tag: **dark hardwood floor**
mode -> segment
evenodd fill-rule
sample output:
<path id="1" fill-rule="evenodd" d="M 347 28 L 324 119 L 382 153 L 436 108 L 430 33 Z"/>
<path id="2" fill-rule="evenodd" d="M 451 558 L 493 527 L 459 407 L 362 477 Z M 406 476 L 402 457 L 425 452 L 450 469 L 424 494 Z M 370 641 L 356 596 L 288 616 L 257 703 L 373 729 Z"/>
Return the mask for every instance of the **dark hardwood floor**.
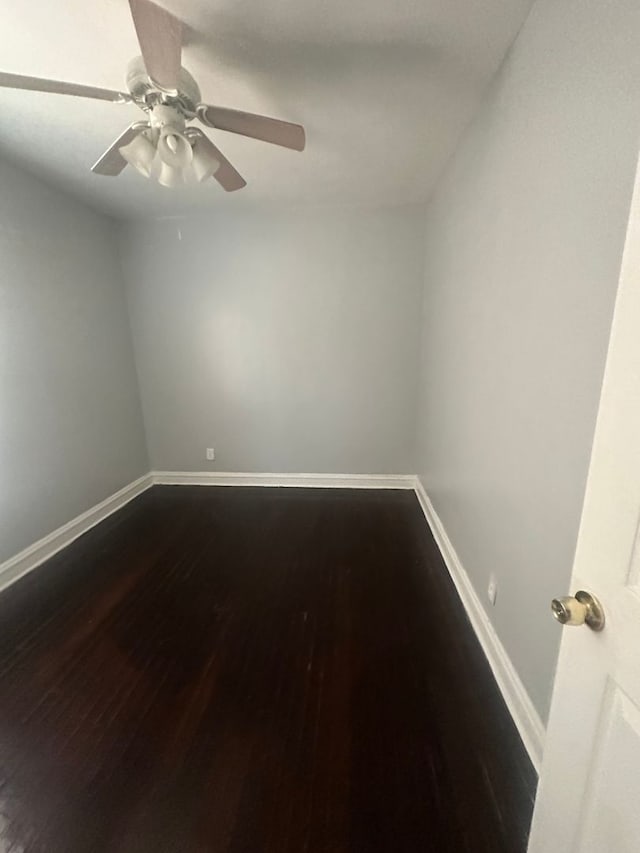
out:
<path id="1" fill-rule="evenodd" d="M 154 487 L 0 596 L 0 850 L 4 853 L 339 853 L 523 853 L 531 814 L 535 776 L 412 493 L 396 491 Z"/>

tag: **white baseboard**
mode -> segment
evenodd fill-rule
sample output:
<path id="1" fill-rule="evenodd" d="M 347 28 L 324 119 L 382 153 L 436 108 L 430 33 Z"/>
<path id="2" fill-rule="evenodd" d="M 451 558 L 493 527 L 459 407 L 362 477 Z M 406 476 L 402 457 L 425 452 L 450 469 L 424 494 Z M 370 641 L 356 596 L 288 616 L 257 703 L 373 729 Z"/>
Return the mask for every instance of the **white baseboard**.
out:
<path id="1" fill-rule="evenodd" d="M 151 474 L 145 474 L 96 505 L 4 562 L 0 564 L 0 591 L 4 589 L 54 555 L 80 536 L 115 512 L 152 485 Z"/>
<path id="2" fill-rule="evenodd" d="M 473 586 L 420 480 L 416 477 L 415 490 L 420 504 L 468 616 L 489 663 L 497 683 L 536 771 L 540 771 L 545 737 L 545 728 L 514 666 L 487 615 Z"/>
<path id="3" fill-rule="evenodd" d="M 197 472 L 155 471 L 152 474 L 154 484 L 172 485 L 239 486 L 290 487 L 386 489 L 414 489 L 415 480 L 414 475 L 327 474 L 299 473 L 252 473 L 230 472 Z"/>

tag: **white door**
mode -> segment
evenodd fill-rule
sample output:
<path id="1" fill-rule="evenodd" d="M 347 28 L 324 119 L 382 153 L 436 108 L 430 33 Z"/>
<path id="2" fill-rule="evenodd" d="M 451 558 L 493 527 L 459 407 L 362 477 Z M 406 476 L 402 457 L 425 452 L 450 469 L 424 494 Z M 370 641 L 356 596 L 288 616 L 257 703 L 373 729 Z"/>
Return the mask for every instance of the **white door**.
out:
<path id="1" fill-rule="evenodd" d="M 529 849 L 529 853 L 639 853 L 640 841 L 640 170 L 636 181 L 610 343 L 570 591 L 558 589 L 558 597 L 584 589 L 598 597 L 603 606 L 606 620 L 604 630 L 598 634 L 585 626 L 564 628 L 548 732 Z"/>

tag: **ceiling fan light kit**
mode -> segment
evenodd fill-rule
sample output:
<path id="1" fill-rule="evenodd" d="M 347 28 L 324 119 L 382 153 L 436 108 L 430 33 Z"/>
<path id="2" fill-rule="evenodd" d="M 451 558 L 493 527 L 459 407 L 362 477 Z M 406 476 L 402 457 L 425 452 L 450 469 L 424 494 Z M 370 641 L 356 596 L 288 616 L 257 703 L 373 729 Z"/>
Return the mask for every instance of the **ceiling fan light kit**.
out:
<path id="1" fill-rule="evenodd" d="M 145 177 L 156 179 L 160 185 L 171 188 L 184 184 L 200 182 L 212 176 L 220 165 L 220 161 L 208 150 L 199 136 L 192 134 L 188 136 L 185 132 L 185 117 L 174 107 L 160 104 L 149 110 L 150 120 L 148 125 L 140 127 L 137 135 L 129 142 L 118 149 L 121 156 L 141 174 Z"/>
<path id="2" fill-rule="evenodd" d="M 95 87 L 0 72 L 0 87 L 71 95 L 119 103 L 134 103 L 147 114 L 147 120 L 132 123 L 91 168 L 94 173 L 115 178 L 129 164 L 143 176 L 167 187 L 201 183 L 212 177 L 228 192 L 241 189 L 247 182 L 198 126 L 187 126 L 188 122 L 198 120 L 207 127 L 234 133 L 299 151 L 305 148 L 305 132 L 303 126 L 272 118 L 202 103 L 199 87 L 191 75 L 181 65 L 182 23 L 150 0 L 128 0 L 142 54 L 130 62 L 126 78 L 129 94 Z"/>

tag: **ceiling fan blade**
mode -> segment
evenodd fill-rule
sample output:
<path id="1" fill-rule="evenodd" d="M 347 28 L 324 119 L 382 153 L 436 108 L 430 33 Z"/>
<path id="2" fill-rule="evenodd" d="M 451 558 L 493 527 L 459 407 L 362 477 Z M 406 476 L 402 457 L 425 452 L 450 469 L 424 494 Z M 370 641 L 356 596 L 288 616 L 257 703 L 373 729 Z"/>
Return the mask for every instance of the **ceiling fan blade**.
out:
<path id="1" fill-rule="evenodd" d="M 305 131 L 301 125 L 295 124 L 272 118 L 226 108 L 201 104 L 197 111 L 198 117 L 203 124 L 210 127 L 231 132 L 299 151 L 305 150 Z"/>
<path id="2" fill-rule="evenodd" d="M 245 187 L 247 182 L 212 142 L 211 144 L 212 152 L 219 161 L 220 165 L 216 172 L 212 176 L 223 188 L 225 191 L 230 192 L 236 191 Z"/>
<path id="3" fill-rule="evenodd" d="M 172 90 L 177 89 L 181 64 L 181 52 L 182 26 L 181 22 L 165 10 L 149 0 L 128 0 L 147 73 L 154 83 L 163 89 Z"/>
<path id="4" fill-rule="evenodd" d="M 136 136 L 149 126 L 146 122 L 136 122 L 129 126 L 112 144 L 92 167 L 91 171 L 97 174 L 108 176 L 118 176 L 128 164 L 126 160 L 121 156 L 119 149 L 123 147 L 133 140 Z"/>
<path id="5" fill-rule="evenodd" d="M 0 87 L 68 95 L 124 103 L 132 100 L 131 95 L 121 92 L 95 87 L 47 79 L 0 72 Z"/>

